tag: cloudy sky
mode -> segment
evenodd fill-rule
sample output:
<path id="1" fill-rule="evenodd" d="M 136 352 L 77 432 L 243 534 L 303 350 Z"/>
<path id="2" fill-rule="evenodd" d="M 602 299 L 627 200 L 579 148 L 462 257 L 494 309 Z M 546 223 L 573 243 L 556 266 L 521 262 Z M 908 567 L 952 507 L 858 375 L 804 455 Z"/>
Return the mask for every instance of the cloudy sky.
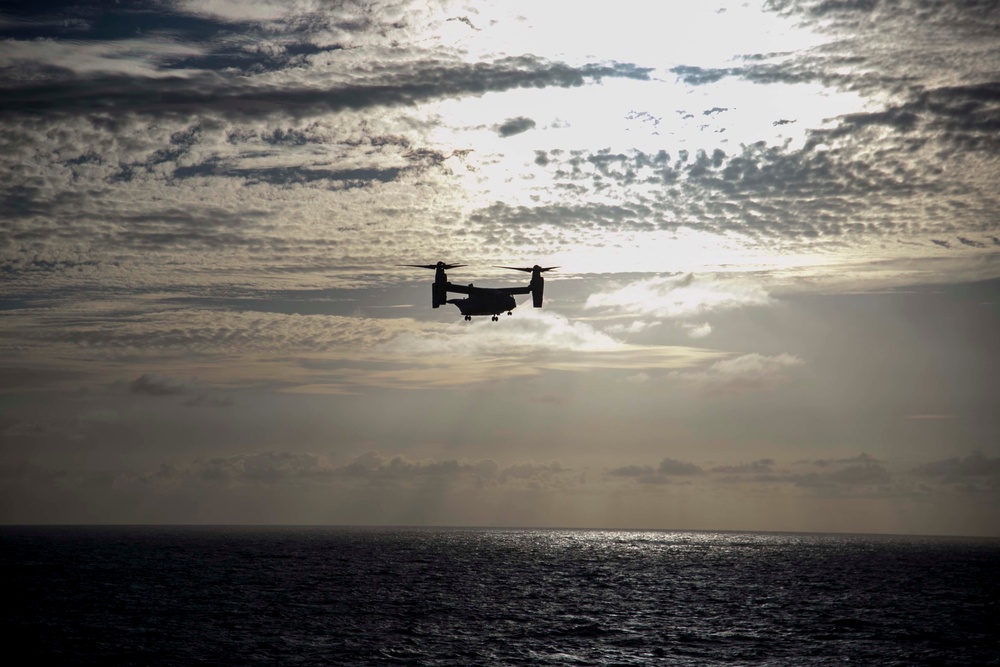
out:
<path id="1" fill-rule="evenodd" d="M 14 3 L 0 19 L 0 522 L 398 524 L 779 530 L 999 535 L 1000 520 L 1000 2 L 975 0 L 614 2 L 124 0 Z M 430 308 L 433 273 L 399 264 L 465 263 L 450 279 L 485 286 L 524 285 L 528 276 L 493 267 L 550 265 L 543 309 L 524 303 L 509 317 L 464 322 L 455 307 Z"/>

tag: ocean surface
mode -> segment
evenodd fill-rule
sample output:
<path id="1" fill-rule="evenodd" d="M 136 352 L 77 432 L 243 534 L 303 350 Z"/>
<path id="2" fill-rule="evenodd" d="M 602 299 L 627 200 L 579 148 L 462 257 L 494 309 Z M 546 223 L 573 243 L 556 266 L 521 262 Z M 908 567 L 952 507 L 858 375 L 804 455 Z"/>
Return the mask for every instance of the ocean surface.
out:
<path id="1" fill-rule="evenodd" d="M 1000 540 L 797 534 L 551 530 L 268 527 L 5 527 L 0 528 L 0 551 L 6 600 L 2 614 L 7 654 L 23 664 L 118 665 L 1000 665 Z"/>

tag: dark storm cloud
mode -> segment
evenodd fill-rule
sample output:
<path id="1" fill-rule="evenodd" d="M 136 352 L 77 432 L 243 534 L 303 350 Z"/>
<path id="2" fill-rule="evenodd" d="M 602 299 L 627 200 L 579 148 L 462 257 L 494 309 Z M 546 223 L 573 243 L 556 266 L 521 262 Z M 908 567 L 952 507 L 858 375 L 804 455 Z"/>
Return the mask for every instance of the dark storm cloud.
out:
<path id="1" fill-rule="evenodd" d="M 77 76 L 67 71 L 65 80 L 49 83 L 20 85 L 7 80 L 0 116 L 85 113 L 162 115 L 219 113 L 231 118 L 251 119 L 283 114 L 297 117 L 383 106 L 407 106 L 430 100 L 505 91 L 519 88 L 574 87 L 606 78 L 625 78 L 648 80 L 650 69 L 628 64 L 571 66 L 547 61 L 532 56 L 505 57 L 493 62 L 440 64 L 435 62 L 415 64 L 406 72 L 385 72 L 368 84 L 297 87 L 286 85 L 254 84 L 215 74 L 201 74 L 190 77 L 170 76 L 155 78 L 121 75 Z"/>

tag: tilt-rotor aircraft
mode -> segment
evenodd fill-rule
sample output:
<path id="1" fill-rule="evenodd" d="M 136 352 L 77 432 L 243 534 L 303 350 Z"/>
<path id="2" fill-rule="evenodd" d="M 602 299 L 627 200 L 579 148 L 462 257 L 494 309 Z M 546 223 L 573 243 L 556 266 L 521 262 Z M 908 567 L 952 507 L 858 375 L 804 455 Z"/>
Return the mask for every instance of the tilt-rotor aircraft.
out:
<path id="1" fill-rule="evenodd" d="M 532 273 L 529 285 L 522 287 L 490 288 L 476 287 L 471 283 L 466 286 L 449 282 L 446 271 L 467 265 L 463 264 L 448 264 L 439 261 L 435 264 L 423 265 L 408 264 L 403 266 L 435 270 L 435 280 L 432 286 L 432 307 L 437 308 L 446 303 L 456 305 L 467 322 L 474 316 L 491 316 L 492 321 L 498 321 L 500 313 L 505 312 L 510 316 L 516 305 L 514 295 L 531 294 L 534 308 L 542 307 L 544 281 L 541 274 L 559 267 L 495 267 Z M 449 292 L 467 295 L 466 298 L 454 299 L 446 298 Z"/>

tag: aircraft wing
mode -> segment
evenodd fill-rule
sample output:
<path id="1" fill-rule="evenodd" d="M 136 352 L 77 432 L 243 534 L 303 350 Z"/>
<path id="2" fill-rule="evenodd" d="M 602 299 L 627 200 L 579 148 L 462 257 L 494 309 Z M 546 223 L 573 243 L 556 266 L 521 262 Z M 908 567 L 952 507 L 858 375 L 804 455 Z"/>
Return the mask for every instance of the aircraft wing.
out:
<path id="1" fill-rule="evenodd" d="M 512 295 L 519 294 L 530 294 L 532 290 L 530 286 L 518 287 L 496 288 L 483 288 L 466 285 L 460 285 L 449 282 L 447 285 L 447 291 L 450 292 L 469 295 L 477 293 L 483 293 L 506 294 Z"/>

